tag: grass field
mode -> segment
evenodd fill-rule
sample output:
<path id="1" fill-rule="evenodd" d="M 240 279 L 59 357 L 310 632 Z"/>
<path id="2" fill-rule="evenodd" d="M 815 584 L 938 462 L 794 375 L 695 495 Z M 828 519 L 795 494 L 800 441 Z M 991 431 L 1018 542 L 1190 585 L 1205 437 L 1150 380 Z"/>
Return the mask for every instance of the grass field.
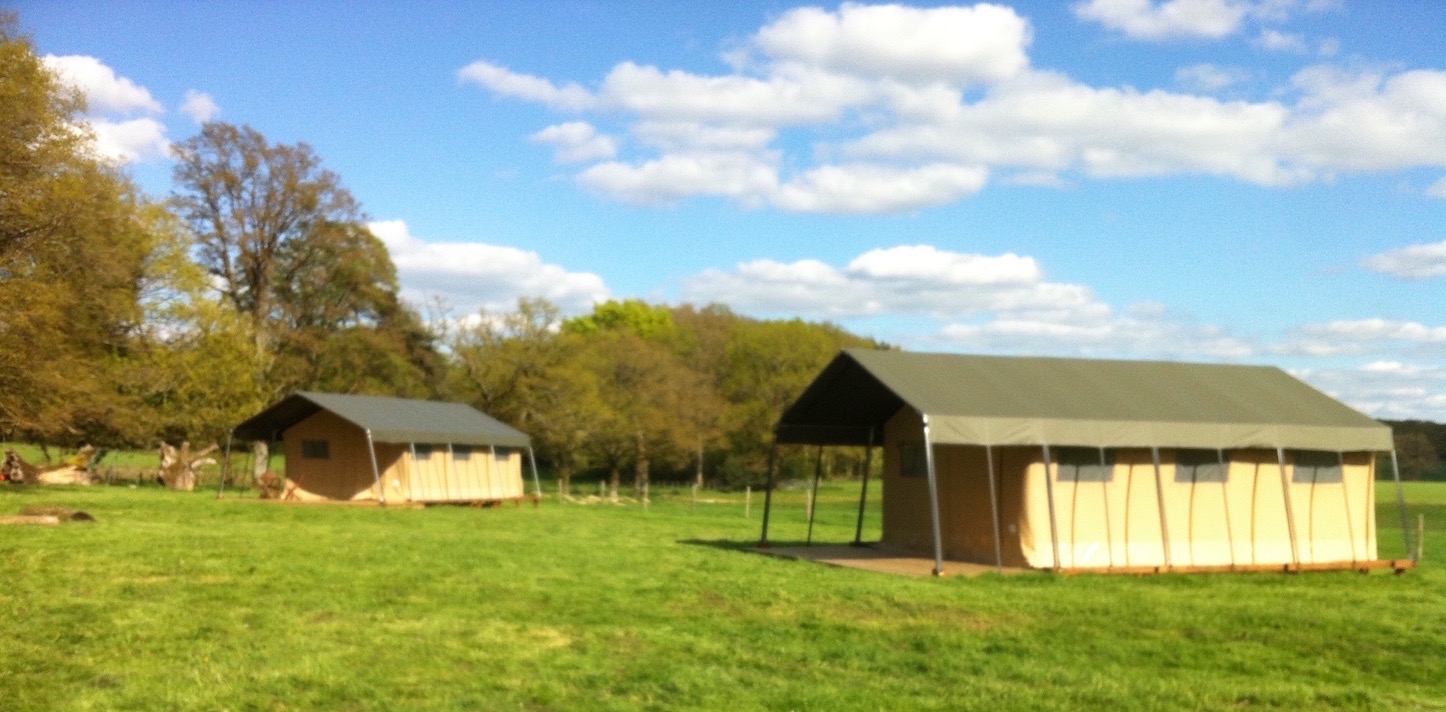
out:
<path id="1" fill-rule="evenodd" d="M 1446 573 L 1429 562 L 1446 554 L 1446 485 L 1411 486 L 1411 510 L 1427 515 L 1426 567 L 1405 575 L 1336 573 L 1130 577 L 1029 575 L 967 579 L 910 579 L 765 557 L 736 550 L 757 539 L 761 496 L 745 521 L 739 494 L 705 494 L 693 513 L 686 493 L 656 492 L 652 507 L 545 503 L 542 507 L 391 509 L 281 505 L 140 487 L 0 488 L 0 515 L 36 502 L 85 508 L 98 523 L 0 529 L 0 709 L 1176 709 L 1446 709 Z M 821 499 L 816 540 L 851 540 L 856 484 L 829 485 Z M 804 537 L 802 497 L 784 492 L 775 511 L 775 540 Z M 1382 556 L 1403 552 L 1390 490 L 1382 489 Z M 866 531 L 877 537 L 877 509 Z"/>

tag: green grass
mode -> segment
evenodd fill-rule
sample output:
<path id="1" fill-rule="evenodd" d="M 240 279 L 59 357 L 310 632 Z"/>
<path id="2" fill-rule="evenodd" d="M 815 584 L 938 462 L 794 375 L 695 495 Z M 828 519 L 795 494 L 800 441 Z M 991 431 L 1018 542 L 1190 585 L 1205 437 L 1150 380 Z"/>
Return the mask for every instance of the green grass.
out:
<path id="1" fill-rule="evenodd" d="M 276 505 L 145 488 L 0 488 L 0 515 L 34 502 L 85 508 L 98 523 L 0 530 L 0 709 L 1040 709 L 1115 708 L 1440 709 L 1446 706 L 1446 571 L 1430 565 L 1404 575 L 1339 573 L 1127 577 L 1027 575 L 970 579 L 910 579 L 764 557 L 736 550 L 756 539 L 763 498 L 755 495 L 751 520 L 742 517 L 741 494 L 705 493 L 693 514 L 686 491 L 655 491 L 653 506 L 561 505 L 485 510 L 445 507 L 417 510 Z M 852 539 L 856 485 L 836 484 L 823 492 L 815 539 L 836 542 Z M 1412 510 L 1428 516 L 1427 560 L 1446 553 L 1446 485 L 1410 487 Z M 781 493 L 773 533 L 778 541 L 804 538 L 802 495 Z M 1403 548 L 1389 490 L 1380 491 L 1382 556 L 1398 556 Z M 876 508 L 867 531 L 878 536 Z"/>

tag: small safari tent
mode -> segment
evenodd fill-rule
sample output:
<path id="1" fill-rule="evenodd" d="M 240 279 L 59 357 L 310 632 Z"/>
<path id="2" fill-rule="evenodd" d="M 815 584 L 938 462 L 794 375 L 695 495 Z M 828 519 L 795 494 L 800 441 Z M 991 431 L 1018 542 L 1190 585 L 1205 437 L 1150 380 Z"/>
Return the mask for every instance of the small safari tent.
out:
<path id="1" fill-rule="evenodd" d="M 1380 453 L 1389 452 L 1407 545 L 1411 552 L 1390 429 L 1273 367 L 845 350 L 834 359 L 782 416 L 774 431 L 776 445 L 850 446 L 882 449 L 883 546 L 932 553 L 935 575 L 944 573 L 945 559 L 1014 568 L 1137 573 L 1171 571 L 1410 568 L 1413 561 L 1377 561 L 1374 485 Z M 773 483 L 769 481 L 760 546 L 767 548 Z M 860 546 L 869 477 L 865 475 L 854 544 Z"/>
<path id="2" fill-rule="evenodd" d="M 286 466 L 285 500 L 373 500 L 382 504 L 408 502 L 496 502 L 523 499 L 522 456 L 526 452 L 539 498 L 540 492 L 529 436 L 463 404 L 384 397 L 305 392 L 294 393 L 234 428 L 227 442 L 227 463 L 233 439 L 282 443 Z"/>

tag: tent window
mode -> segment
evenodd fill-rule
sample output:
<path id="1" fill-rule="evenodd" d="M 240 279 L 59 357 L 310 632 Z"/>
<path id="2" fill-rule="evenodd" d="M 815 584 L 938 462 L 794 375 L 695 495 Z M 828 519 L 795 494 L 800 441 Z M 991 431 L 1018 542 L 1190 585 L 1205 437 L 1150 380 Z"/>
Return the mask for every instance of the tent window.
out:
<path id="1" fill-rule="evenodd" d="M 920 478 L 927 477 L 927 460 L 923 443 L 902 443 L 899 445 L 900 463 L 899 473 L 901 477 Z"/>
<path id="2" fill-rule="evenodd" d="M 508 450 L 501 448 L 494 448 L 494 461 L 500 463 L 505 463 L 510 458 L 510 454 Z"/>
<path id="3" fill-rule="evenodd" d="M 1295 451 L 1294 456 L 1294 471 L 1292 480 L 1296 483 L 1339 484 L 1344 480 L 1338 453 L 1315 451 Z"/>
<path id="4" fill-rule="evenodd" d="M 1228 481 L 1230 453 L 1224 453 L 1224 463 L 1220 462 L 1221 454 L 1215 450 L 1193 449 L 1178 449 L 1176 455 L 1175 483 L 1224 483 Z"/>
<path id="5" fill-rule="evenodd" d="M 454 461 L 469 461 L 472 453 L 472 447 L 468 445 L 453 445 L 452 449 Z"/>
<path id="6" fill-rule="evenodd" d="M 1113 481 L 1115 454 L 1111 449 L 1104 452 L 1104 465 L 1101 464 L 1101 451 L 1096 448 L 1074 447 L 1062 447 L 1056 449 L 1052 448 L 1051 454 L 1055 461 L 1057 476 L 1056 482 L 1108 482 Z"/>
<path id="7" fill-rule="evenodd" d="M 302 440 L 302 457 L 306 459 L 329 459 L 329 441 L 325 440 Z"/>
<path id="8" fill-rule="evenodd" d="M 430 460 L 435 446 L 428 444 L 415 444 L 414 446 L 415 458 L 420 461 Z"/>

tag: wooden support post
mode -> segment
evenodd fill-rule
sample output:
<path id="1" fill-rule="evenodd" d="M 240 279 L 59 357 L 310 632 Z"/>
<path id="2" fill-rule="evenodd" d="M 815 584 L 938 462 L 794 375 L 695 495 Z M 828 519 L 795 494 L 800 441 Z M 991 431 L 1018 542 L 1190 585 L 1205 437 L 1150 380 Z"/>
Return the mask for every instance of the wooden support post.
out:
<path id="1" fill-rule="evenodd" d="M 776 441 L 770 446 L 766 475 L 765 497 L 761 536 L 758 548 L 769 548 L 768 531 L 770 522 L 772 493 L 774 486 L 774 469 L 777 447 Z"/>
<path id="2" fill-rule="evenodd" d="M 1413 552 L 1403 487 L 1400 475 L 1397 453 L 1394 447 L 1391 452 L 1392 467 L 1400 517 L 1406 548 L 1406 556 L 1411 556 Z"/>
<path id="3" fill-rule="evenodd" d="M 1053 568 L 1057 571 L 1063 568 L 1061 561 L 1053 484 L 1053 478 L 1051 458 L 1049 445 L 1047 443 L 1042 445 L 1044 464 L 1044 475 L 1046 487 L 1053 561 Z"/>
<path id="4" fill-rule="evenodd" d="M 863 471 L 855 539 L 853 543 L 854 546 L 862 546 L 862 529 L 865 516 L 868 487 L 872 464 L 874 438 L 875 428 L 870 425 Z"/>
<path id="5" fill-rule="evenodd" d="M 365 430 L 368 447 L 368 452 L 374 476 L 374 483 L 377 488 L 379 503 L 382 505 L 386 505 L 385 492 L 381 482 L 377 462 L 374 443 L 370 428 Z"/>
<path id="6" fill-rule="evenodd" d="M 992 446 L 986 444 L 985 448 L 986 462 L 986 472 L 989 484 L 989 488 L 993 533 L 993 539 L 997 569 L 1003 571 L 1002 556 L 1002 541 L 1000 523 L 999 505 L 995 481 Z"/>
<path id="7" fill-rule="evenodd" d="M 696 514 L 696 510 L 698 487 L 697 483 L 695 482 L 691 485 L 690 515 Z"/>
<path id="8" fill-rule="evenodd" d="M 1226 459 L 1221 448 L 1217 448 L 1217 460 L 1222 468 L 1221 483 L 1224 519 L 1227 530 L 1227 543 L 1229 550 L 1229 557 L 1232 568 L 1236 565 L 1233 532 L 1230 514 L 1230 500 L 1228 486 L 1230 464 Z"/>
<path id="9" fill-rule="evenodd" d="M 223 495 L 226 478 L 230 470 L 230 459 L 232 443 L 234 431 L 228 433 L 224 453 L 223 462 L 220 479 L 218 486 L 217 499 L 221 499 Z"/>
<path id="10" fill-rule="evenodd" d="M 751 486 L 745 486 L 745 519 L 751 519 Z"/>
<path id="11" fill-rule="evenodd" d="M 923 438 L 925 451 L 931 519 L 935 565 L 933 572 L 934 576 L 942 576 L 944 572 L 937 480 L 935 461 L 930 433 L 930 428 L 927 414 L 921 414 L 923 423 Z"/>
<path id="12" fill-rule="evenodd" d="M 1418 513 L 1416 547 L 1412 561 L 1419 564 L 1423 557 L 1424 539 L 1424 513 Z"/>
<path id="13" fill-rule="evenodd" d="M 1287 473 L 1287 467 L 1283 447 L 1277 447 L 1278 463 L 1287 520 L 1290 543 L 1291 547 L 1293 564 L 1298 569 L 1301 562 L 1299 552 L 1297 535 L 1290 484 L 1290 479 Z"/>
<path id="14" fill-rule="evenodd" d="M 808 522 L 806 540 L 806 545 L 811 546 L 812 533 L 815 519 L 818 487 L 821 479 L 823 446 L 819 445 L 817 451 L 816 464 L 813 482 L 809 497 L 808 516 Z"/>
<path id="15" fill-rule="evenodd" d="M 542 497 L 542 490 L 534 453 L 532 446 L 529 444 L 527 449 L 529 461 L 534 481 L 534 485 L 537 496 L 537 500 L 540 504 Z M 495 454 L 491 465 L 495 466 Z"/>
<path id="16" fill-rule="evenodd" d="M 1157 494 L 1157 502 L 1160 525 L 1164 559 L 1164 565 L 1168 570 L 1172 565 L 1172 556 L 1166 509 L 1166 505 L 1161 470 L 1161 461 L 1158 447 L 1151 448 Z"/>
<path id="17" fill-rule="evenodd" d="M 1104 513 L 1106 529 L 1107 563 L 1109 568 L 1114 569 L 1113 546 L 1113 532 L 1110 506 L 1109 485 L 1113 478 L 1113 466 L 1107 462 L 1106 448 L 1102 446 L 1098 449 L 1101 469 L 1110 468 L 1109 472 L 1105 474 L 1105 478 L 1102 482 L 1102 495 L 1104 506 Z"/>
<path id="18" fill-rule="evenodd" d="M 1349 487 L 1343 451 L 1337 451 L 1338 461 L 1341 472 L 1341 481 L 1343 504 L 1345 511 L 1345 519 L 1350 543 L 1352 566 L 1358 561 L 1356 541 L 1354 537 L 1354 528 L 1348 491 Z"/>

